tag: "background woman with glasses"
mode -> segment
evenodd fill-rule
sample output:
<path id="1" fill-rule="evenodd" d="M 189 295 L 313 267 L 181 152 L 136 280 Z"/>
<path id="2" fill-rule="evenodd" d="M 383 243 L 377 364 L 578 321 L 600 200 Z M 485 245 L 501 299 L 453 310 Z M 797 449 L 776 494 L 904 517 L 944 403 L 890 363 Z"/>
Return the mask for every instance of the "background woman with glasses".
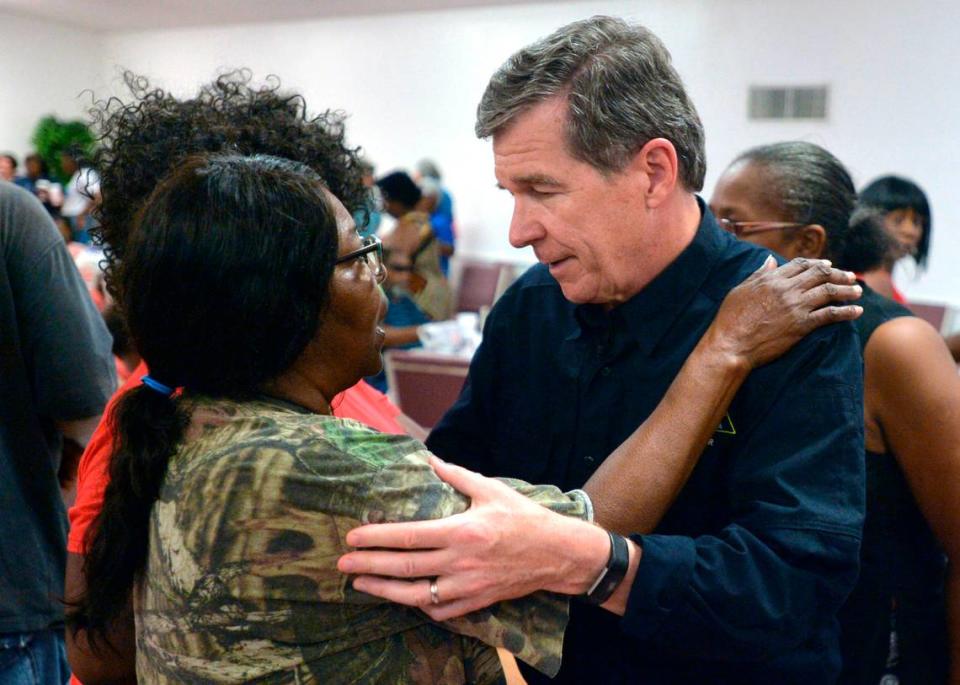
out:
<path id="1" fill-rule="evenodd" d="M 945 344 L 933 327 L 864 285 L 863 316 L 854 322 L 860 335 L 864 361 L 864 385 L 867 503 L 859 582 L 840 614 L 843 672 L 839 682 L 876 685 L 887 675 L 902 685 L 946 683 L 949 641 L 951 683 L 960 683 L 960 393 L 960 379 Z M 806 142 L 788 142 L 754 148 L 737 157 L 718 180 L 710 205 L 725 225 L 743 239 L 771 248 L 785 257 L 830 258 L 838 267 L 862 273 L 880 264 L 888 247 L 877 213 L 856 209 L 857 197 L 852 180 L 843 165 L 827 150 Z M 947 566 L 944 551 L 953 562 Z"/>

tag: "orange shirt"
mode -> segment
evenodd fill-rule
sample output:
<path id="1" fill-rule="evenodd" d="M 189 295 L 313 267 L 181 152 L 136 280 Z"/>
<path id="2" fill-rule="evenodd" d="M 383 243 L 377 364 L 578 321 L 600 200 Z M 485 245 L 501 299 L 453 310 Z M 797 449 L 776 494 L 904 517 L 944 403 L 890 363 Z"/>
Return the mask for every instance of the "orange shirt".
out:
<path id="1" fill-rule="evenodd" d="M 69 511 L 70 528 L 67 545 L 68 552 L 84 555 L 86 547 L 84 540 L 88 529 L 100 511 L 108 478 L 108 467 L 114 431 L 107 418 L 118 397 L 129 388 L 139 383 L 141 378 L 148 373 L 146 365 L 142 362 L 112 397 L 105 411 L 104 416 L 87 446 L 78 467 L 76 500 Z M 336 416 L 354 419 L 382 432 L 396 434 L 405 433 L 395 419 L 401 412 L 385 395 L 361 381 L 334 398 L 331 405 Z"/>

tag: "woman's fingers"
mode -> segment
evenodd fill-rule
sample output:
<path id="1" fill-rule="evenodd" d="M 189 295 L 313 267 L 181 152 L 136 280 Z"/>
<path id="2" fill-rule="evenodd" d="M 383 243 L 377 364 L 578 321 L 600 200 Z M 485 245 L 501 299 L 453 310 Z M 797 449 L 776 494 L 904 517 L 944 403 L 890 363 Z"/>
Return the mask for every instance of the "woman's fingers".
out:
<path id="1" fill-rule="evenodd" d="M 862 306 L 856 305 L 846 305 L 844 306 L 832 306 L 822 307 L 811 312 L 806 319 L 807 332 L 828 324 L 844 321 L 851 321 L 857 319 L 863 312 Z"/>
<path id="2" fill-rule="evenodd" d="M 753 276 L 755 276 L 765 273 L 763 272 L 773 271 L 778 268 L 777 265 L 776 258 L 771 254 L 769 254 L 759 268 L 754 272 Z"/>
<path id="3" fill-rule="evenodd" d="M 808 272 L 813 269 L 817 269 L 822 267 L 831 268 L 831 263 L 827 260 L 819 260 L 803 258 L 796 258 L 774 270 L 774 274 L 786 278 L 792 278 L 804 273 Z"/>
<path id="4" fill-rule="evenodd" d="M 790 277 L 791 281 L 801 286 L 809 288 L 824 283 L 832 283 L 840 285 L 853 285 L 856 281 L 856 276 L 851 272 L 831 267 L 829 261 L 821 260 L 803 260 L 802 268 Z M 787 264 L 783 269 L 794 263 Z"/>
<path id="5" fill-rule="evenodd" d="M 825 283 L 806 291 L 804 295 L 803 300 L 810 309 L 816 309 L 834 302 L 842 302 L 859 299 L 862 295 L 862 288 L 858 285 L 838 285 L 834 283 Z"/>

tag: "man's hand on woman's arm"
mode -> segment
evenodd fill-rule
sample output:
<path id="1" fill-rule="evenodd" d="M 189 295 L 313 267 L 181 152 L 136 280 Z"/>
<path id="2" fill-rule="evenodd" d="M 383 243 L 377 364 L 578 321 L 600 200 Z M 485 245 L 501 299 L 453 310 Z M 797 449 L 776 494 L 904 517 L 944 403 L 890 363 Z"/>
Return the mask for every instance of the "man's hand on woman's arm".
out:
<path id="1" fill-rule="evenodd" d="M 820 260 L 796 260 L 777 269 L 772 259 L 727 296 L 716 317 L 654 413 L 605 461 L 584 487 L 592 497 L 598 526 L 561 516 L 531 502 L 502 483 L 436 460 L 435 468 L 439 477 L 472 498 L 471 508 L 462 514 L 434 521 L 367 525 L 349 532 L 346 543 L 359 549 L 340 558 L 339 570 L 356 576 L 354 588 L 401 603 L 420 607 L 437 620 L 459 616 L 501 600 L 522 596 L 540 589 L 574 595 L 585 593 L 606 564 L 611 544 L 604 529 L 643 534 L 652 531 L 683 486 L 699 456 L 749 371 L 778 357 L 813 329 L 829 323 L 857 318 L 862 310 L 857 306 L 838 307 L 831 303 L 860 297 L 853 274 L 833 269 Z M 604 607 L 622 615 L 641 556 L 640 550 L 629 541 L 630 563 L 627 575 Z M 432 603 L 431 582 L 435 582 L 439 604 Z"/>
<path id="2" fill-rule="evenodd" d="M 344 555 L 338 565 L 342 572 L 364 574 L 374 571 L 379 575 L 361 575 L 354 582 L 355 589 L 404 604 L 419 607 L 436 620 L 445 620 L 471 612 L 502 600 L 524 596 L 541 589 L 574 596 L 586 592 L 605 566 L 610 550 L 610 538 L 601 528 L 581 520 L 556 514 L 500 482 L 432 457 L 432 464 L 439 477 L 472 499 L 471 509 L 458 515 L 430 521 L 363 526 L 348 533 L 347 544 L 358 547 L 400 547 L 404 552 L 377 550 Z M 629 582 L 635 573 L 640 553 L 631 541 Z M 609 602 L 619 601 L 625 607 L 626 593 L 614 593 Z M 430 589 L 434 581 L 437 601 Z"/>

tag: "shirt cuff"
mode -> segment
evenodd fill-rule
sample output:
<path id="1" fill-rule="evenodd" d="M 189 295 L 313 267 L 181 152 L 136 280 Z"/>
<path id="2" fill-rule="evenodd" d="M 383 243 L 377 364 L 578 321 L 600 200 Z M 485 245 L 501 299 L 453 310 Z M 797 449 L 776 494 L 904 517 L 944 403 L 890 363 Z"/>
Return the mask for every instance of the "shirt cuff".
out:
<path id="1" fill-rule="evenodd" d="M 693 538 L 681 536 L 653 535 L 642 536 L 636 535 L 630 537 L 643 551 L 621 623 L 623 631 L 638 639 L 646 639 L 658 631 L 662 623 L 686 600 L 696 561 L 696 548 Z"/>
<path id="2" fill-rule="evenodd" d="M 588 493 L 581 489 L 575 489 L 566 493 L 568 496 L 579 499 L 583 502 L 585 509 L 585 520 L 590 523 L 594 523 L 594 507 L 591 499 Z"/>

